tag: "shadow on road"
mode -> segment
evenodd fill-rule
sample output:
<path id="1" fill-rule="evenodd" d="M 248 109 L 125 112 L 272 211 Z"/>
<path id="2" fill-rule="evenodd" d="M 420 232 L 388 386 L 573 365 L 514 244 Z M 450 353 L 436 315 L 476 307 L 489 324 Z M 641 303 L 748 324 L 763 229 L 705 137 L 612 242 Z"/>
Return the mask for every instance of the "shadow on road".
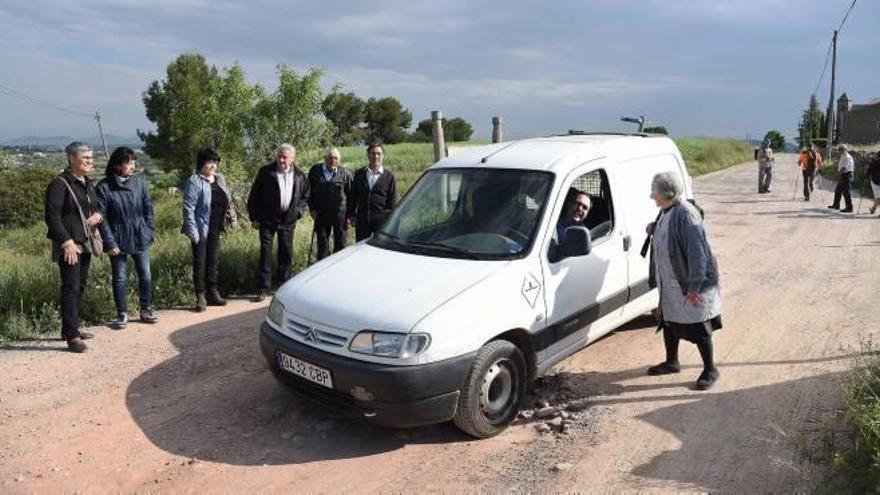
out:
<path id="1" fill-rule="evenodd" d="M 179 351 L 177 356 L 158 364 L 135 379 L 126 392 L 126 404 L 135 422 L 157 447 L 180 456 L 238 465 L 291 464 L 366 456 L 395 450 L 411 443 L 444 443 L 471 440 L 449 424 L 409 430 L 396 430 L 377 427 L 360 420 L 347 418 L 292 394 L 277 383 L 269 371 L 259 348 L 257 328 L 265 312 L 265 307 L 236 315 L 217 319 L 176 331 L 169 338 Z"/>

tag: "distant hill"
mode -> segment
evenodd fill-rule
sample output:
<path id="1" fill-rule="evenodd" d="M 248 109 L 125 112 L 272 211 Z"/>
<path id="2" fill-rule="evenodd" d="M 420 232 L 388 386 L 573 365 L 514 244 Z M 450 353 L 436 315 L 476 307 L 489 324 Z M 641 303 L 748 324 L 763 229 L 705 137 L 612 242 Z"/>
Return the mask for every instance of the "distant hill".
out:
<path id="1" fill-rule="evenodd" d="M 0 146 L 21 146 L 54 147 L 62 148 L 72 141 L 84 139 L 94 147 L 99 148 L 102 146 L 100 137 L 96 136 L 85 138 L 81 136 L 77 137 L 64 135 L 57 135 L 53 136 L 28 136 L 12 139 L 4 140 L 0 140 Z M 124 136 L 112 134 L 106 136 L 109 148 L 126 145 L 138 147 L 142 146 L 140 140 L 136 135 Z"/>

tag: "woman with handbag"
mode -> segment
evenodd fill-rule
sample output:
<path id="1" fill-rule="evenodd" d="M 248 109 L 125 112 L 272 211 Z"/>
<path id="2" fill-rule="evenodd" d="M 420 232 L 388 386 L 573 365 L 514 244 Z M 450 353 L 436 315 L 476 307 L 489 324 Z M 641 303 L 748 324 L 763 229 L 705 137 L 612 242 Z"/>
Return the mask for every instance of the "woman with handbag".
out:
<path id="1" fill-rule="evenodd" d="M 96 227 L 102 220 L 93 183 L 87 175 L 93 170 L 93 151 L 87 143 L 75 141 L 69 144 L 65 149 L 69 167 L 49 183 L 45 196 L 45 220 L 48 230 L 47 236 L 52 242 L 52 259 L 59 264 L 61 280 L 61 334 L 71 352 L 81 353 L 87 350 L 84 340 L 92 338 L 93 334 L 79 330 L 79 310 L 87 284 L 89 268 L 92 255 L 100 255 L 102 248 L 101 237 Z"/>
<path id="2" fill-rule="evenodd" d="M 109 325 L 116 329 L 124 329 L 129 319 L 126 294 L 126 285 L 128 258 L 132 257 L 138 277 L 140 322 L 153 324 L 158 321 L 152 310 L 152 290 L 149 249 L 153 240 L 154 224 L 154 208 L 143 175 L 135 175 L 137 155 L 130 147 L 119 147 L 113 151 L 107 164 L 104 178 L 97 185 L 97 194 L 104 220 L 99 226 L 106 252 L 110 256 L 113 293 L 117 316 Z"/>
<path id="3" fill-rule="evenodd" d="M 227 304 L 217 289 L 220 233 L 225 230 L 225 223 L 228 218 L 234 228 L 238 225 L 230 192 L 226 185 L 224 177 L 216 170 L 221 159 L 216 150 L 208 148 L 198 152 L 195 172 L 183 183 L 183 224 L 181 230 L 190 240 L 193 256 L 193 279 L 196 296 L 196 311 L 204 311 L 207 305 L 221 306 Z"/>

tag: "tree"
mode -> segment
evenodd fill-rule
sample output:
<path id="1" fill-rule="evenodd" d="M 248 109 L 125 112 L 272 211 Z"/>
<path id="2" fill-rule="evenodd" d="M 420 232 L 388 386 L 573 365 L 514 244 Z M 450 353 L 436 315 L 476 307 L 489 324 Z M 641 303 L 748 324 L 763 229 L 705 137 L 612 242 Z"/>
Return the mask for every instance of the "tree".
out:
<path id="1" fill-rule="evenodd" d="M 247 133 L 250 145 L 249 160 L 252 166 L 257 166 L 272 158 L 278 145 L 284 143 L 288 143 L 302 150 L 313 149 L 329 143 L 329 126 L 322 113 L 322 104 L 325 96 L 319 82 L 324 72 L 314 67 L 301 76 L 288 66 L 281 64 L 276 69 L 279 79 L 278 89 L 269 94 L 262 87 L 256 86 L 256 104 L 247 124 Z"/>
<path id="2" fill-rule="evenodd" d="M 803 111 L 801 117 L 798 128 L 799 132 L 799 136 L 796 140 L 801 148 L 805 147 L 812 143 L 813 141 L 827 137 L 827 119 L 824 113 L 820 110 L 817 96 L 812 93 L 809 103 L 808 108 Z"/>
<path id="3" fill-rule="evenodd" d="M 765 141 L 769 141 L 772 149 L 781 151 L 785 149 L 785 139 L 783 135 L 777 130 L 770 130 L 765 134 L 764 139 Z"/>
<path id="4" fill-rule="evenodd" d="M 218 149 L 224 158 L 239 159 L 243 157 L 245 147 L 243 124 L 253 105 L 253 89 L 245 83 L 243 70 L 237 65 L 225 71 L 223 76 L 199 54 L 185 54 L 180 56 L 167 67 L 166 80 L 152 82 L 142 96 L 148 119 L 156 124 L 156 132 L 138 132 L 147 154 L 154 158 L 165 172 L 176 170 L 182 178 L 192 172 L 198 150 L 209 146 Z"/>
<path id="5" fill-rule="evenodd" d="M 468 122 L 461 118 L 456 117 L 451 119 L 442 119 L 442 125 L 445 139 L 451 142 L 457 142 L 469 140 L 473 132 L 473 128 Z M 433 121 L 430 119 L 424 119 L 418 123 L 417 127 L 413 134 L 413 141 L 430 141 L 433 137 Z"/>
<path id="6" fill-rule="evenodd" d="M 650 133 L 657 134 L 668 135 L 668 133 L 667 129 L 663 126 L 654 126 L 650 127 L 646 127 L 644 130 L 645 133 Z"/>
<path id="7" fill-rule="evenodd" d="M 447 120 L 449 121 L 444 120 L 444 135 L 454 142 L 468 141 L 473 133 L 473 128 L 468 122 L 461 118 L 458 117 Z"/>
<path id="8" fill-rule="evenodd" d="M 366 137 L 366 133 L 361 127 L 364 121 L 366 103 L 351 92 L 342 93 L 337 86 L 322 102 L 322 111 L 331 125 L 331 137 L 334 144 L 342 146 L 356 144 L 362 141 Z"/>
<path id="9" fill-rule="evenodd" d="M 371 98 L 367 101 L 365 111 L 365 122 L 367 126 L 367 136 L 370 141 L 391 144 L 405 141 L 407 137 L 406 129 L 410 127 L 412 119 L 411 111 L 403 108 L 401 103 L 394 97 L 386 97 L 382 98 Z"/>
<path id="10" fill-rule="evenodd" d="M 0 171 L 8 170 L 12 168 L 14 163 L 12 158 L 6 150 L 0 149 Z"/>

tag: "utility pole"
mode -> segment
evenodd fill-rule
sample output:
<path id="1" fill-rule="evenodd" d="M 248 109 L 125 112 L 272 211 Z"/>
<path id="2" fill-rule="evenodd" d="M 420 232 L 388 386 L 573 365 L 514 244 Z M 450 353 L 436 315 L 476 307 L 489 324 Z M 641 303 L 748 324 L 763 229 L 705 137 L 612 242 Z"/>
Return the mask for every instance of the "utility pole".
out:
<path id="1" fill-rule="evenodd" d="M 827 132 L 826 155 L 829 160 L 831 156 L 832 144 L 834 129 L 834 122 L 835 114 L 834 110 L 835 96 L 836 64 L 836 52 L 838 31 L 835 29 L 832 42 L 832 67 L 831 76 L 830 95 L 827 113 Z"/>
<path id="2" fill-rule="evenodd" d="M 102 127 L 100 114 L 97 111 L 95 114 L 95 118 L 97 122 L 99 132 L 102 142 L 106 158 L 109 160 L 109 150 L 104 132 Z"/>

